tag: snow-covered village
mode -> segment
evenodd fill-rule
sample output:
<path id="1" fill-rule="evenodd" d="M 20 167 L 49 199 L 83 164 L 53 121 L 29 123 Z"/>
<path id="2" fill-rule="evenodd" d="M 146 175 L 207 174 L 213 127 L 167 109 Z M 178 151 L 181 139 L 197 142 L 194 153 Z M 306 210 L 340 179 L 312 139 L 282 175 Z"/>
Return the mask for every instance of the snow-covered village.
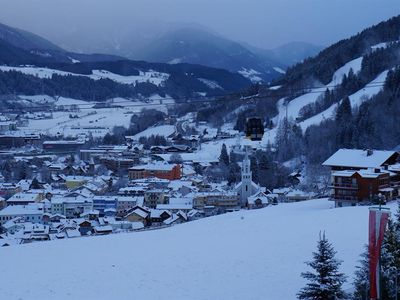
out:
<path id="1" fill-rule="evenodd" d="M 397 3 L 390 0 L 378 7 L 370 1 L 353 0 L 359 5 L 344 3 L 310 5 L 312 1 L 300 0 L 284 9 L 275 1 L 250 0 L 248 4 L 219 1 L 131 1 L 84 0 L 73 10 L 70 1 L 39 0 L 26 3 L 3 0 L 0 21 L 0 299 L 14 300 L 81 299 L 168 299 L 337 300 L 396 300 L 400 295 L 400 128 L 400 18 Z M 308 15 L 307 23 L 297 17 L 302 11 Z M 213 17 L 216 10 L 223 11 L 224 19 Z M 343 21 L 343 26 L 332 26 L 331 19 Z"/>

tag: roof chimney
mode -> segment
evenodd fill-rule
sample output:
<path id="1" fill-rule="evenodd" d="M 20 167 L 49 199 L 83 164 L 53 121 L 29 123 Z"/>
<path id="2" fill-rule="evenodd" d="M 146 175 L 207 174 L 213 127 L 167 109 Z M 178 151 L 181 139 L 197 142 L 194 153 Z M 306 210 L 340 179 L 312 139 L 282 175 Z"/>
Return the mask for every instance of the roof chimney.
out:
<path id="1" fill-rule="evenodd" d="M 373 154 L 373 150 L 369 149 L 365 150 L 367 151 L 367 156 L 371 156 Z"/>

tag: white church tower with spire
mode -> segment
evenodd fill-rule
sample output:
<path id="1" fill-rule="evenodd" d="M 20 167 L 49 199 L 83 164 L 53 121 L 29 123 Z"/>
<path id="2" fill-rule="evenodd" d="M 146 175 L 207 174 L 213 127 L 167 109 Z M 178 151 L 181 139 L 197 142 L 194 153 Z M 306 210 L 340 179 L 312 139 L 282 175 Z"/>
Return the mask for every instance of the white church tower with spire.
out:
<path id="1" fill-rule="evenodd" d="M 248 197 L 252 196 L 253 195 L 259 191 L 259 186 L 255 183 L 252 180 L 252 176 L 250 159 L 249 159 L 247 147 L 246 148 L 245 155 L 244 159 L 242 163 L 241 174 L 241 181 L 235 188 L 240 198 L 241 206 L 245 206 L 247 202 Z"/>

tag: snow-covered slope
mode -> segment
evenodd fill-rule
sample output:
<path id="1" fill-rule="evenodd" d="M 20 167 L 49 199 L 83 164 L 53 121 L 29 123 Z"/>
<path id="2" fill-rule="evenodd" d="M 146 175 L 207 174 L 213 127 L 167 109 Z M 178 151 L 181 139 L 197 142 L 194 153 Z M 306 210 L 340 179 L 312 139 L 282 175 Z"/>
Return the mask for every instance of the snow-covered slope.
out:
<path id="1" fill-rule="evenodd" d="M 0 249 L 0 257 L 4 258 L 0 265 L 0 298 L 9 300 L 24 299 L 60 300 L 67 299 L 182 299 L 205 300 L 214 299 L 291 300 L 296 298 L 296 293 L 305 283 L 300 274 L 306 268 L 304 261 L 310 260 L 320 232 L 324 231 L 338 252 L 336 257 L 344 261 L 341 270 L 351 279 L 364 244 L 367 242 L 368 207 L 354 207 L 331 209 L 333 203 L 320 199 L 300 203 L 284 204 L 259 210 L 237 212 L 204 219 L 166 229 L 98 237 L 82 238 L 13 246 Z"/>
<path id="2" fill-rule="evenodd" d="M 135 135 L 134 138 L 135 140 L 139 140 L 140 137 L 149 137 L 152 135 L 158 135 L 162 136 L 167 137 L 171 135 L 175 132 L 175 126 L 173 125 L 163 125 L 161 126 L 157 126 L 149 128 Z"/>
<path id="3" fill-rule="evenodd" d="M 146 72 L 140 71 L 140 74 L 136 76 L 124 76 L 117 74 L 104 70 L 93 70 L 91 75 L 87 75 L 79 74 L 68 72 L 52 69 L 33 66 L 9 67 L 11 66 L 0 66 L 0 71 L 6 72 L 9 71 L 15 71 L 20 72 L 27 75 L 32 75 L 41 78 L 50 78 L 54 75 L 67 76 L 81 76 L 88 77 L 94 80 L 105 79 L 109 79 L 115 82 L 123 84 L 132 84 L 144 82 L 149 82 L 158 86 L 159 86 L 169 78 L 169 74 L 165 73 L 152 71 Z"/>
<path id="4" fill-rule="evenodd" d="M 309 92 L 298 97 L 287 103 L 284 97 L 277 102 L 278 115 L 273 120 L 275 124 L 279 124 L 283 119 L 287 117 L 295 122 L 302 108 L 309 104 L 316 102 L 318 98 L 324 93 L 327 88 L 331 90 L 342 82 L 343 76 L 349 74 L 351 68 L 356 75 L 361 70 L 362 56 L 346 63 L 346 64 L 336 70 L 332 77 L 331 82 L 318 88 L 312 88 Z M 362 102 L 366 101 L 381 91 L 383 87 L 382 84 L 385 81 L 388 71 L 385 71 L 380 74 L 363 88 L 355 93 L 349 96 L 351 104 L 353 108 L 360 106 Z M 338 104 L 335 103 L 324 111 L 301 122 L 299 124 L 304 132 L 309 126 L 320 124 L 323 120 L 332 118 L 334 114 Z M 273 143 L 275 140 L 278 125 L 276 127 L 266 132 L 263 138 L 263 144 Z"/>
<path id="5" fill-rule="evenodd" d="M 351 106 L 354 108 L 359 107 L 363 102 L 368 100 L 381 91 L 383 87 L 381 83 L 385 81 L 388 71 L 384 71 L 362 89 L 353 94 L 349 96 Z M 339 103 L 335 103 L 326 110 L 299 123 L 299 124 L 304 132 L 309 126 L 314 125 L 318 125 L 324 120 L 333 118 L 337 107 Z"/>
<path id="6" fill-rule="evenodd" d="M 360 57 L 350 61 L 340 68 L 335 72 L 332 78 L 332 80 L 328 85 L 328 87 L 334 86 L 339 84 L 342 82 L 343 76 L 348 74 L 351 68 L 355 74 L 359 72 L 361 69 L 362 59 L 364 58 Z"/>

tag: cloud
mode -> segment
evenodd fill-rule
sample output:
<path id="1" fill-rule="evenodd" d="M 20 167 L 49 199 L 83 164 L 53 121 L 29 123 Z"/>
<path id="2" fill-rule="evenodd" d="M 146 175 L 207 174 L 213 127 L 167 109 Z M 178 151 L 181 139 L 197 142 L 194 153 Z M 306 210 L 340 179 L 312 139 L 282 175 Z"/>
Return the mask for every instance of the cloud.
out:
<path id="1" fill-rule="evenodd" d="M 93 42 L 100 37 L 104 39 L 117 39 L 133 33 L 139 36 L 153 35 L 158 31 L 174 24 L 185 24 L 190 23 L 199 24 L 232 39 L 246 42 L 259 47 L 269 48 L 292 41 L 306 41 L 322 45 L 326 45 L 355 33 L 366 27 L 400 13 L 400 7 L 397 0 L 329 0 L 188 0 L 1 0 L 0 21 L 4 23 L 34 32 L 66 46 L 74 39 L 76 44 L 90 41 Z"/>

